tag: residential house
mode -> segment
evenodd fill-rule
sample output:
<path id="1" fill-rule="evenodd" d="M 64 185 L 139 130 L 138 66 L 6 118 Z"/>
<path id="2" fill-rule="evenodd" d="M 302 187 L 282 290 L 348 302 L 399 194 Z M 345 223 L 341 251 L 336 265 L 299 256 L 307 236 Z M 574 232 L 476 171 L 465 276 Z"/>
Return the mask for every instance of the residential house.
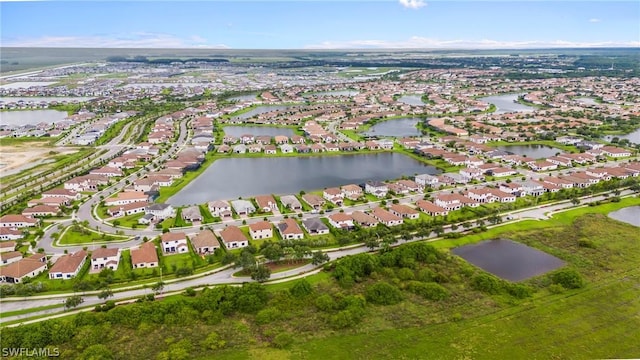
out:
<path id="1" fill-rule="evenodd" d="M 295 239 L 301 239 L 304 237 L 304 233 L 298 224 L 295 219 L 288 218 L 276 225 L 283 239 L 288 239 L 286 240 Z"/>
<path id="2" fill-rule="evenodd" d="M 261 212 L 274 212 L 278 210 L 278 206 L 276 202 L 276 201 L 272 195 L 261 195 L 255 197 L 255 200 Z"/>
<path id="3" fill-rule="evenodd" d="M 41 254 L 36 254 L 26 258 L 22 259 L 13 263 L 0 267 L 0 282 L 15 284 L 20 283 L 26 278 L 33 278 L 46 271 L 47 267 L 46 258 Z"/>
<path id="4" fill-rule="evenodd" d="M 0 217 L 0 227 L 4 227 L 8 228 L 17 229 L 27 227 L 33 227 L 39 224 L 40 220 L 33 218 L 27 217 L 23 215 L 19 214 L 8 214 Z"/>
<path id="5" fill-rule="evenodd" d="M 383 198 L 387 195 L 388 191 L 388 187 L 385 183 L 378 181 L 370 180 L 365 183 L 365 192 L 373 195 L 377 197 L 378 198 Z"/>
<path id="6" fill-rule="evenodd" d="M 412 180 L 404 179 L 400 180 L 399 179 L 396 183 L 404 188 L 408 191 L 412 192 L 416 192 L 420 191 L 421 187 L 419 184 Z"/>
<path id="7" fill-rule="evenodd" d="M 388 226 L 393 226 L 402 225 L 403 221 L 402 217 L 394 214 L 380 207 L 376 207 L 371 211 L 371 215 L 375 218 L 380 222 Z"/>
<path id="8" fill-rule="evenodd" d="M 302 195 L 302 197 L 303 202 L 304 201 L 315 210 L 319 210 L 322 206 L 324 206 L 325 202 L 323 198 L 317 195 L 313 194 L 306 194 Z"/>
<path id="9" fill-rule="evenodd" d="M 142 244 L 139 248 L 135 249 L 131 249 L 131 259 L 133 269 L 142 268 L 150 268 L 159 266 L 159 261 L 156 246 L 150 241 Z"/>
<path id="10" fill-rule="evenodd" d="M 406 205 L 402 204 L 393 204 L 389 206 L 389 211 L 393 214 L 403 218 L 414 219 L 418 219 L 419 217 L 419 211 L 416 210 Z"/>
<path id="11" fill-rule="evenodd" d="M 33 199 L 27 202 L 27 206 L 32 207 L 39 205 L 44 205 L 56 207 L 69 206 L 71 201 L 66 197 L 44 197 L 39 199 Z"/>
<path id="12" fill-rule="evenodd" d="M 368 214 L 361 211 L 355 211 L 350 214 L 353 219 L 354 223 L 358 224 L 359 226 L 366 227 L 371 227 L 376 226 L 379 222 L 376 218 Z"/>
<path id="13" fill-rule="evenodd" d="M 339 212 L 327 217 L 331 226 L 340 229 L 352 229 L 354 226 L 354 222 L 353 217 L 345 213 Z"/>
<path id="14" fill-rule="evenodd" d="M 351 200 L 357 200 L 363 196 L 363 189 L 359 186 L 355 184 L 349 184 L 341 187 L 341 190 L 344 196 L 345 197 Z"/>
<path id="15" fill-rule="evenodd" d="M 425 200 L 420 200 L 416 201 L 416 206 L 422 211 L 431 216 L 444 216 L 448 215 L 448 210 L 429 201 Z"/>
<path id="16" fill-rule="evenodd" d="M 189 237 L 195 252 L 202 255 L 210 254 L 214 253 L 216 249 L 220 248 L 220 244 L 212 231 L 206 229 L 199 232 L 196 236 Z"/>
<path id="17" fill-rule="evenodd" d="M 107 209 L 107 212 L 110 216 L 115 217 L 126 216 L 145 212 L 145 211 L 149 204 L 147 201 L 141 201 L 139 202 L 135 202 L 123 205 L 114 206 Z"/>
<path id="18" fill-rule="evenodd" d="M 203 221 L 203 217 L 201 214 L 199 206 L 195 205 L 183 209 L 181 214 L 182 218 L 185 222 L 190 222 L 194 225 L 198 225 Z"/>
<path id="19" fill-rule="evenodd" d="M 80 200 L 81 196 L 81 194 L 75 191 L 62 188 L 55 188 L 57 189 L 53 189 L 43 192 L 42 195 L 43 198 L 48 197 L 65 197 L 72 201 L 76 200 Z"/>
<path id="20" fill-rule="evenodd" d="M 186 253 L 189 251 L 188 247 L 186 234 L 182 232 L 177 232 L 175 233 L 169 232 L 161 235 L 160 242 L 162 250 L 165 255 L 169 255 L 181 253 Z"/>
<path id="21" fill-rule="evenodd" d="M 253 223 L 249 225 L 249 232 L 252 239 L 255 240 L 269 238 L 273 238 L 273 233 L 272 224 L 267 221 L 258 221 L 260 222 Z"/>
<path id="22" fill-rule="evenodd" d="M 22 259 L 22 253 L 19 251 L 11 251 L 7 252 L 0 252 L 0 266 L 7 265 L 18 261 Z"/>
<path id="23" fill-rule="evenodd" d="M 15 251 L 17 244 L 15 241 L 0 241 L 0 253 L 5 252 L 10 252 Z M 6 229 L 4 228 L 0 228 L 1 229 Z"/>
<path id="24" fill-rule="evenodd" d="M 37 206 L 29 207 L 22 211 L 22 215 L 31 218 L 37 217 L 54 216 L 60 214 L 60 208 L 52 206 L 44 205 L 35 205 Z"/>
<path id="25" fill-rule="evenodd" d="M 231 205 L 225 201 L 218 200 L 214 201 L 208 202 L 208 208 L 212 216 L 216 217 L 225 218 L 231 218 L 232 216 Z"/>
<path id="26" fill-rule="evenodd" d="M 432 175 L 428 174 L 423 174 L 415 176 L 415 182 L 419 185 L 424 188 L 427 187 L 433 187 L 437 186 L 439 182 L 437 176 Z"/>
<path id="27" fill-rule="evenodd" d="M 155 203 L 145 207 L 145 214 L 151 214 L 157 220 L 162 220 L 176 216 L 175 215 L 175 209 L 170 204 L 160 203 Z"/>
<path id="28" fill-rule="evenodd" d="M 303 226 L 305 229 L 311 236 L 329 234 L 329 228 L 318 218 L 311 218 L 302 221 Z"/>
<path id="29" fill-rule="evenodd" d="M 498 167 L 489 170 L 488 173 L 492 176 L 499 178 L 516 175 L 518 174 L 518 171 L 514 169 L 503 167 Z"/>
<path id="30" fill-rule="evenodd" d="M 302 210 L 302 205 L 295 195 L 284 195 L 280 197 L 280 200 L 283 206 L 289 209 L 294 211 L 298 211 Z"/>
<path id="31" fill-rule="evenodd" d="M 58 259 L 49 271 L 49 279 L 61 279 L 65 280 L 70 279 L 78 275 L 86 261 L 87 255 L 87 251 L 81 250 L 71 254 L 64 255 Z"/>
<path id="32" fill-rule="evenodd" d="M 105 199 L 105 206 L 109 206 L 124 205 L 136 202 L 145 202 L 149 200 L 149 196 L 143 193 L 138 192 L 134 191 L 123 191 L 125 192 L 118 193 L 116 197 L 113 197 Z"/>
<path id="33" fill-rule="evenodd" d="M 434 203 L 436 205 L 446 209 L 448 211 L 458 210 L 464 206 L 468 206 L 475 207 L 480 204 L 476 201 L 459 194 L 439 194 L 435 196 Z"/>
<path id="34" fill-rule="evenodd" d="M 249 215 L 255 212 L 256 210 L 255 206 L 251 203 L 251 201 L 240 199 L 238 200 L 233 200 L 231 201 L 231 205 L 236 213 L 236 214 L 241 215 Z"/>
<path id="35" fill-rule="evenodd" d="M 249 242 L 246 236 L 239 227 L 231 225 L 224 228 L 220 233 L 220 237 L 225 245 L 226 249 L 242 248 L 248 246 Z"/>
<path id="36" fill-rule="evenodd" d="M 332 187 L 334 188 L 328 188 L 323 191 L 323 198 L 338 206 L 342 206 L 343 202 L 344 195 L 340 189 L 336 187 Z"/>
<path id="37" fill-rule="evenodd" d="M 107 268 L 115 271 L 118 267 L 121 253 L 119 248 L 101 248 L 94 250 L 91 254 L 91 269 L 95 270 L 99 270 Z"/>
<path id="38" fill-rule="evenodd" d="M 536 196 L 540 196 L 541 195 L 545 192 L 545 188 L 538 182 L 537 182 L 529 180 L 528 181 L 520 182 L 517 183 L 522 187 L 522 193 L 526 195 Z"/>
<path id="39" fill-rule="evenodd" d="M 558 165 L 555 164 L 545 160 L 535 160 L 537 161 L 527 163 L 528 166 L 534 171 L 548 171 L 557 169 Z"/>

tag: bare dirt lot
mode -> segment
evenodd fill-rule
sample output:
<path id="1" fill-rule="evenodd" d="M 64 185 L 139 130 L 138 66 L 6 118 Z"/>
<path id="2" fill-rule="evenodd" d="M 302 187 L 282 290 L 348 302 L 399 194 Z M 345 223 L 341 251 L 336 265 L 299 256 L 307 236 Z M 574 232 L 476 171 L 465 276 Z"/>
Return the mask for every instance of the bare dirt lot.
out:
<path id="1" fill-rule="evenodd" d="M 40 164 L 53 161 L 55 156 L 60 155 L 75 153 L 77 150 L 72 148 L 56 147 L 47 146 L 47 142 L 31 142 L 11 145 L 0 145 L 0 176 L 7 176 L 30 168 Z"/>

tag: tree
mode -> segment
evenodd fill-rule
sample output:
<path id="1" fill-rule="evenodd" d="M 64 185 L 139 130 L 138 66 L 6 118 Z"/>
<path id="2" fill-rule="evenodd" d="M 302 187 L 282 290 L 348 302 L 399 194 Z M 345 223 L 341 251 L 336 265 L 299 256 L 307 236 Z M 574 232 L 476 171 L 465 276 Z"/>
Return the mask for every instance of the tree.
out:
<path id="1" fill-rule="evenodd" d="M 271 274 L 271 270 L 266 266 L 263 264 L 258 264 L 251 268 L 251 278 L 256 281 L 261 282 L 263 282 L 269 279 Z"/>
<path id="2" fill-rule="evenodd" d="M 579 205 L 580 204 L 580 200 L 579 198 L 574 196 L 574 197 L 571 198 L 571 203 L 575 206 Z"/>
<path id="3" fill-rule="evenodd" d="M 271 261 L 277 261 L 284 257 L 284 252 L 280 244 L 274 243 L 264 243 L 267 244 L 261 251 L 261 252 L 265 257 L 267 259 Z"/>
<path id="4" fill-rule="evenodd" d="M 83 304 L 84 300 L 81 296 L 77 295 L 73 295 L 75 296 L 68 297 L 65 301 L 65 305 L 64 306 L 66 310 L 79 306 L 82 302 Z"/>
<path id="5" fill-rule="evenodd" d="M 310 255 L 311 255 L 311 251 L 309 247 L 308 246 L 296 245 L 294 248 L 293 256 L 296 261 L 299 261 Z"/>
<path id="6" fill-rule="evenodd" d="M 153 288 L 151 288 L 154 293 L 158 294 L 162 292 L 164 288 L 164 282 L 160 281 L 158 282 L 151 287 Z"/>
<path id="7" fill-rule="evenodd" d="M 105 300 L 110 297 L 113 297 L 113 292 L 110 288 L 106 288 L 98 294 L 98 298 L 104 300 Z"/>
<path id="8" fill-rule="evenodd" d="M 254 256 L 251 252 L 243 250 L 242 252 L 235 262 L 235 267 L 240 267 L 243 269 L 249 269 L 255 266 L 256 265 L 256 261 Z"/>
<path id="9" fill-rule="evenodd" d="M 320 251 L 317 251 L 312 253 L 312 264 L 315 265 L 319 265 L 329 261 L 330 259 L 329 255 L 324 252 Z"/>

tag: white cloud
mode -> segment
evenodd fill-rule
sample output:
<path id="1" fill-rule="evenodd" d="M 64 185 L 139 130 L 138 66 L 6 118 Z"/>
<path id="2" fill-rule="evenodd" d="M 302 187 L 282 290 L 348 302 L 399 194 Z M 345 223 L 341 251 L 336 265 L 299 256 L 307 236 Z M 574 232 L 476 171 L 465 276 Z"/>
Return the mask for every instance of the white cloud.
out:
<path id="1" fill-rule="evenodd" d="M 117 34 L 86 36 L 46 36 L 35 38 L 16 38 L 2 39 L 3 46 L 10 47 L 60 47 L 97 48 L 191 48 L 195 47 L 204 48 L 230 48 L 223 44 L 208 44 L 207 39 L 196 35 L 184 38 L 169 34 L 157 33 L 138 32 L 129 34 Z"/>
<path id="2" fill-rule="evenodd" d="M 412 9 L 417 9 L 426 6 L 426 3 L 422 0 L 399 0 L 399 3 L 404 7 Z"/>
<path id="3" fill-rule="evenodd" d="M 601 47 L 636 47 L 640 46 L 640 41 L 620 41 L 598 42 L 577 42 L 560 40 L 548 41 L 503 41 L 487 39 L 479 40 L 442 40 L 415 36 L 406 40 L 400 41 L 376 40 L 329 41 L 325 41 L 318 44 L 311 44 L 304 47 L 308 49 L 416 49 L 498 49 L 541 48 L 565 48 L 574 47 L 578 48 Z"/>
<path id="4" fill-rule="evenodd" d="M 591 23 L 597 23 L 601 22 L 601 19 L 597 18 L 592 18 L 588 20 Z"/>

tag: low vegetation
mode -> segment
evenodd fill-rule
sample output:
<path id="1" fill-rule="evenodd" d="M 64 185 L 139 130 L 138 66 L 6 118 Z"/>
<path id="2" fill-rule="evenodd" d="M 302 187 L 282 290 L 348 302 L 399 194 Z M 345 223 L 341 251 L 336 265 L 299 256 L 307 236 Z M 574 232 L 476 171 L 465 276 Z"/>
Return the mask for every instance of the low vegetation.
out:
<path id="1" fill-rule="evenodd" d="M 324 266 L 330 277 L 320 281 L 297 280 L 287 287 L 276 286 L 272 292 L 269 287 L 252 283 L 237 287 L 221 286 L 154 301 L 151 294 L 133 305 L 104 307 L 104 311 L 79 314 L 71 317 L 3 330 L 3 346 L 30 347 L 59 346 L 65 358 L 85 358 L 96 355 L 105 358 L 191 359 L 196 358 L 360 358 L 504 358 L 633 357 L 640 349 L 633 334 L 640 325 L 636 315 L 640 309 L 637 287 L 640 276 L 640 234 L 635 227 L 612 220 L 601 214 L 586 214 L 566 223 L 557 222 L 543 228 L 519 230 L 507 228 L 499 235 L 545 251 L 567 262 L 566 266 L 554 272 L 517 283 L 511 283 L 484 272 L 453 255 L 446 249 L 438 249 L 427 243 L 413 243 L 371 254 L 353 255 Z M 589 240 L 593 246 L 580 246 L 582 240 Z"/>

